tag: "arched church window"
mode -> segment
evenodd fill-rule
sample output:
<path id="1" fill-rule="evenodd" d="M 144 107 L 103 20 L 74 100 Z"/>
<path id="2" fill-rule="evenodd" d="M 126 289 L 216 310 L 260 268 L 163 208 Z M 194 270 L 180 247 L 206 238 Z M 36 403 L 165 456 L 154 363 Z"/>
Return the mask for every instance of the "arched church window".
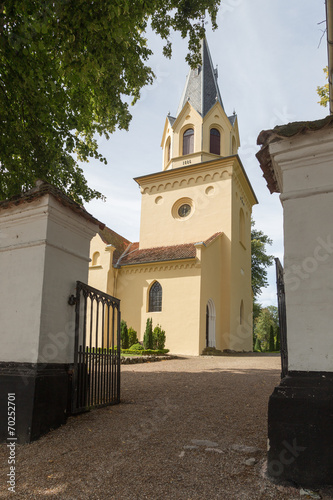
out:
<path id="1" fill-rule="evenodd" d="M 194 152 L 194 130 L 191 128 L 190 128 L 186 130 L 183 135 L 183 155 L 185 155 L 190 154 Z"/>
<path id="2" fill-rule="evenodd" d="M 171 158 L 171 141 L 170 138 L 167 146 L 167 161 L 169 162 Z"/>
<path id="3" fill-rule="evenodd" d="M 210 153 L 217 154 L 215 155 L 220 155 L 220 133 L 216 128 L 212 128 L 210 131 Z"/>
<path id="4" fill-rule="evenodd" d="M 241 207 L 239 215 L 239 240 L 241 244 L 245 247 L 245 218 L 243 209 Z"/>
<path id="5" fill-rule="evenodd" d="M 155 281 L 151 287 L 149 293 L 149 312 L 160 312 L 162 309 L 162 288 L 159 282 Z"/>

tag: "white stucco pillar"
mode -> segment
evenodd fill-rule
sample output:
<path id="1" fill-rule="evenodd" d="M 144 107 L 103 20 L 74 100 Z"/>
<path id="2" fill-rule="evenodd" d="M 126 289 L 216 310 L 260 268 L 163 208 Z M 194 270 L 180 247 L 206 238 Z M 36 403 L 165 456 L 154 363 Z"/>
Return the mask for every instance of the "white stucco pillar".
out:
<path id="1" fill-rule="evenodd" d="M 279 184 L 284 217 L 284 273 L 287 315 L 288 347 L 288 369 L 294 371 L 324 371 L 333 372 L 333 334 L 331 334 L 333 321 L 333 183 L 333 128 L 327 128 L 296 135 L 290 138 L 283 138 L 269 144 L 269 149 L 275 174 Z"/>
<path id="2" fill-rule="evenodd" d="M 5 408 L 7 393 L 16 393 L 18 441 L 24 442 L 35 439 L 50 428 L 61 424 L 66 419 L 70 367 L 73 362 L 74 342 L 74 308 L 68 304 L 68 297 L 74 293 L 77 279 L 87 283 L 90 239 L 97 233 L 99 223 L 82 208 L 52 186 L 39 181 L 38 186 L 19 198 L 0 202 L 0 325 L 1 347 L 0 352 L 1 408 Z M 1 431 L 1 441 L 6 438 L 6 426 Z M 7 420 L 1 416 L 0 423 Z"/>
<path id="3" fill-rule="evenodd" d="M 284 227 L 284 274 L 287 328 L 288 374 L 275 389 L 269 401 L 268 428 L 269 445 L 268 460 L 268 473 L 278 479 L 291 480 L 304 485 L 315 485 L 333 482 L 333 456 L 331 451 L 333 442 L 333 240 L 333 116 L 316 122 L 296 123 L 261 132 L 257 141 L 263 146 L 257 156 L 271 192 L 279 192 L 283 207 Z"/>

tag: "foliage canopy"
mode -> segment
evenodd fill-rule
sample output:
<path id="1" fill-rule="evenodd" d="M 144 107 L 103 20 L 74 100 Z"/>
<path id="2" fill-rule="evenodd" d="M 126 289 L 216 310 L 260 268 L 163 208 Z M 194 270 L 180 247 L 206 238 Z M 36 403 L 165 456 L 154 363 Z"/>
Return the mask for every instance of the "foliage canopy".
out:
<path id="1" fill-rule="evenodd" d="M 319 95 L 320 99 L 320 101 L 318 101 L 319 104 L 325 107 L 327 107 L 329 100 L 329 85 L 328 83 L 322 86 L 317 86 L 317 94 Z M 325 74 L 327 79 L 328 79 L 328 67 L 326 66 L 323 70 Z"/>
<path id="2" fill-rule="evenodd" d="M 254 226 L 254 222 L 252 219 L 251 224 L 251 261 L 252 283 L 252 287 L 255 299 L 261 293 L 261 289 L 268 286 L 267 277 L 267 268 L 272 265 L 274 257 L 271 255 L 267 255 L 266 250 L 266 245 L 272 245 L 272 240 L 260 230 L 257 230 Z"/>
<path id="3" fill-rule="evenodd" d="M 201 19 L 207 9 L 215 29 L 219 0 L 120 0 L 106 1 L 100 0 L 20 0 L 9 0 L 0 4 L 0 199 L 5 199 L 31 187 L 38 177 L 52 183 L 80 202 L 102 197 L 101 193 L 89 188 L 76 160 L 87 161 L 92 157 L 106 163 L 97 148 L 96 133 L 108 137 L 118 127 L 127 131 L 131 117 L 128 102 L 135 102 L 140 96 L 140 90 L 146 85 L 152 83 L 154 75 L 147 62 L 152 52 L 148 46 L 145 34 L 149 21 L 153 30 L 165 40 L 164 55 L 171 57 L 170 33 L 178 30 L 183 38 L 188 37 L 189 52 L 186 59 L 192 66 L 198 63 L 198 47 L 205 30 Z"/>
<path id="4" fill-rule="evenodd" d="M 272 351 L 276 349 L 278 342 L 278 330 L 279 326 L 278 313 L 278 308 L 275 306 L 269 306 L 265 308 L 262 308 L 259 315 L 256 319 L 254 327 L 255 343 L 255 350 L 268 351 L 266 350 Z"/>

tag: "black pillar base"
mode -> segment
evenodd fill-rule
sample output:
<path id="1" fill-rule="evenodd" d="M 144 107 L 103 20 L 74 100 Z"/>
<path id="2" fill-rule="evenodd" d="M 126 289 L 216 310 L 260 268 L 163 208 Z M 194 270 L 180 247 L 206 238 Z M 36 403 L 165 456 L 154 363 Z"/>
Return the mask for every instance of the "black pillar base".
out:
<path id="1" fill-rule="evenodd" d="M 69 412 L 70 384 L 71 380 L 69 364 L 47 364 L 9 363 L 0 362 L 0 442 L 6 442 L 10 435 L 8 431 L 8 394 L 15 394 L 15 426 L 17 443 L 27 443 L 35 440 L 52 429 L 65 423 Z"/>
<path id="2" fill-rule="evenodd" d="M 278 481 L 291 481 L 303 486 L 316 486 L 333 483 L 333 373 L 317 372 L 290 372 L 275 389 L 269 400 L 268 419 L 268 436 L 269 440 L 268 463 L 268 475 Z"/>

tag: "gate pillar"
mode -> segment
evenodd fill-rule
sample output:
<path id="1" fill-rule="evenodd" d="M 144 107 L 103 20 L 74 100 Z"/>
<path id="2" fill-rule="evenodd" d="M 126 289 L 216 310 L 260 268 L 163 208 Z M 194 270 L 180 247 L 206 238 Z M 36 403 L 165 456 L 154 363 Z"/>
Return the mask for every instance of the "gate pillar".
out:
<path id="1" fill-rule="evenodd" d="M 284 227 L 284 281 L 286 306 L 287 354 L 287 372 L 270 397 L 268 413 L 268 474 L 278 480 L 290 480 L 305 486 L 333 483 L 333 333 L 333 170 L 332 166 L 333 150 L 333 116 L 314 122 L 293 123 L 260 133 L 257 143 L 263 145 L 257 156 L 271 192 L 279 192 L 283 207 Z"/>
<path id="2" fill-rule="evenodd" d="M 0 336 L 1 340 L 0 359 L 0 442 L 6 442 L 10 438 L 19 443 L 30 442 L 66 421 L 70 394 L 70 374 L 73 363 L 74 349 L 74 309 L 68 303 L 69 296 L 74 293 L 77 280 L 87 281 L 90 239 L 96 234 L 100 223 L 80 206 L 51 185 L 38 180 L 36 187 L 20 196 L 0 203 Z M 8 419 L 8 400 L 13 414 Z"/>

